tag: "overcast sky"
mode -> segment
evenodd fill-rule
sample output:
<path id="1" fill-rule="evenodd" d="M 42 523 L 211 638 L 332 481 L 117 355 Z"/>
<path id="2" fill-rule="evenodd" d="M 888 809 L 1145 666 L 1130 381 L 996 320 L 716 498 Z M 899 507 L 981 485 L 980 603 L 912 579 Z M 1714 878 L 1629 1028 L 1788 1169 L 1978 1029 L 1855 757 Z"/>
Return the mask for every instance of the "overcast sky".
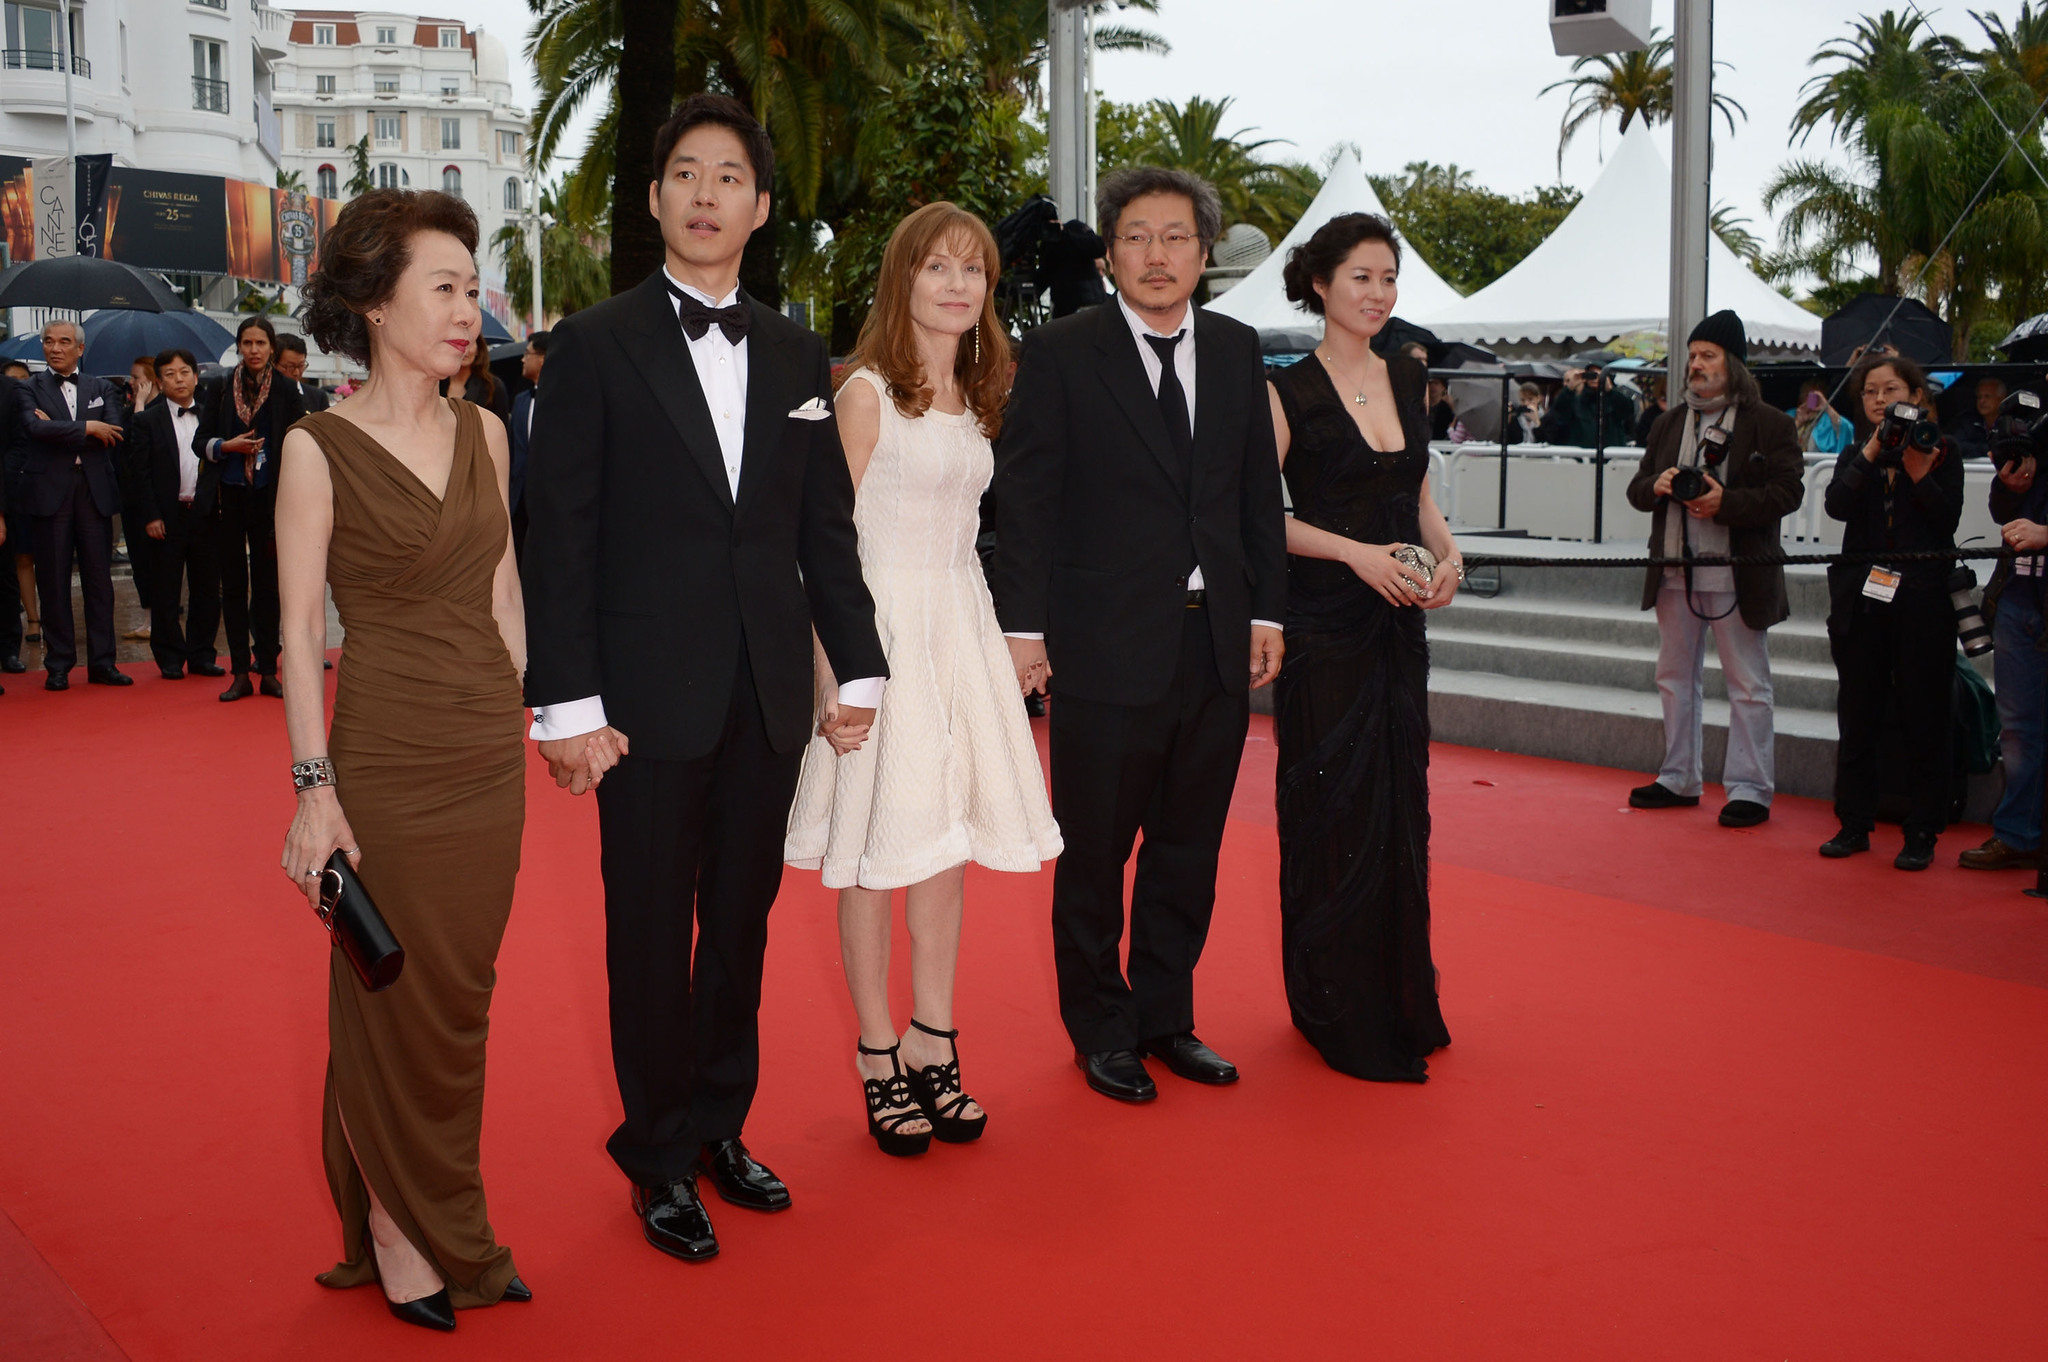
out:
<path id="1" fill-rule="evenodd" d="M 1317 162 L 1334 143 L 1357 142 L 1370 172 L 1395 171 L 1411 160 L 1457 163 L 1488 188 L 1516 194 L 1557 180 L 1557 129 L 1569 96 L 1541 88 L 1569 74 L 1570 61 L 1551 52 L 1545 0 L 1161 0 L 1161 13 L 1111 16 L 1153 28 L 1174 46 L 1171 56 L 1105 55 L 1097 60 L 1097 84 L 1102 97 L 1124 101 L 1234 96 L 1227 131 L 1249 126 L 1294 144 L 1275 150 Z M 1715 193 L 1774 240 L 1774 227 L 1761 208 L 1761 187 L 1780 163 L 1802 151 L 1787 146 L 1789 126 L 1813 53 L 1859 15 L 1883 10 L 1886 0 L 1721 0 L 1716 6 L 1717 89 L 1747 108 L 1732 137 L 1716 123 Z M 441 12 L 483 25 L 507 44 L 523 100 L 531 107 L 534 85 L 518 53 L 530 16 L 525 0 L 436 0 Z M 1564 158 L 1562 179 L 1584 190 L 1598 176 L 1603 152 L 1616 144 L 1611 120 L 1582 129 Z M 1938 27 L 1978 43 L 1982 38 L 1965 5 L 1920 2 Z M 1653 20 L 1669 30 L 1674 0 L 1652 0 Z M 1977 0 L 1980 10 L 2016 14 L 2014 0 Z M 1831 155 L 1825 134 L 1815 134 L 1803 154 Z"/>

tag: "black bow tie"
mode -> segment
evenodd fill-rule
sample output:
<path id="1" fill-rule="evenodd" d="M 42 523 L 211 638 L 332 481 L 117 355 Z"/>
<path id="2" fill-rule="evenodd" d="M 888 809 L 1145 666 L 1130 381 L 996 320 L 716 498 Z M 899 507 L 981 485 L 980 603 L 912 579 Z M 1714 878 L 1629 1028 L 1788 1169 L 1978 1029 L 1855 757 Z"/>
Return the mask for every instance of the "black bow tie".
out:
<path id="1" fill-rule="evenodd" d="M 743 300 L 722 308 L 711 307 L 663 277 L 669 292 L 677 301 L 680 323 L 691 342 L 701 339 L 713 324 L 719 325 L 729 343 L 736 345 L 746 338 L 751 322 L 751 310 Z"/>
<path id="2" fill-rule="evenodd" d="M 66 374 L 60 374 L 58 377 L 60 383 L 76 385 L 79 381 L 79 377 L 76 372 Z"/>

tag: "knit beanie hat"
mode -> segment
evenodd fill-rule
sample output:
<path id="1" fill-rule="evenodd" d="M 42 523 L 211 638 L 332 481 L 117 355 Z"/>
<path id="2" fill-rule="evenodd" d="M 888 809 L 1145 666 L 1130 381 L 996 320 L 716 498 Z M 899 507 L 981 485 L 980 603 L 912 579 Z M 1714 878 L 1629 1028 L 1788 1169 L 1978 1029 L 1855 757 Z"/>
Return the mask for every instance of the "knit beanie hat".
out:
<path id="1" fill-rule="evenodd" d="M 1701 341 L 1717 345 L 1738 362 L 1747 363 L 1745 329 L 1742 321 L 1735 311 L 1724 309 L 1705 318 L 1695 326 L 1688 339 L 1688 344 Z"/>

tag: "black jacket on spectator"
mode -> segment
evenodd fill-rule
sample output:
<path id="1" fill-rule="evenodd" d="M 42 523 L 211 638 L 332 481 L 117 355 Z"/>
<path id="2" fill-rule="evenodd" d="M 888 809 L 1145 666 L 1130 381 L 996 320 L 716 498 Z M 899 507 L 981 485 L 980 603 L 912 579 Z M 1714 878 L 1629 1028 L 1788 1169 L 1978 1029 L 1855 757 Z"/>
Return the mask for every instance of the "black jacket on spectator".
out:
<path id="1" fill-rule="evenodd" d="M 1728 455 L 1715 479 L 1723 483 L 1723 498 L 1714 522 L 1730 527 L 1730 556 L 1779 553 L 1781 520 L 1799 507 L 1803 498 L 1804 463 L 1792 420 L 1773 408 L 1759 404 L 1738 407 L 1729 432 Z M 1632 506 L 1651 513 L 1650 556 L 1659 556 L 1663 550 L 1667 513 L 1686 513 L 1653 491 L 1661 472 L 1677 465 L 1689 408 L 1681 404 L 1662 413 L 1650 428 L 1645 452 L 1626 492 Z M 1782 564 L 1738 564 L 1734 569 L 1738 608 L 1743 622 L 1753 629 L 1764 630 L 1790 616 Z M 1664 568 L 1647 568 L 1641 609 L 1653 609 L 1663 581 Z"/>
<path id="2" fill-rule="evenodd" d="M 2025 492 L 2014 491 L 1994 477 L 1989 494 L 1989 512 L 1994 521 L 2002 526 L 2014 520 L 2027 520 L 2036 523 L 2048 523 L 2048 476 L 2038 471 L 2035 480 Z M 2000 558 L 1985 588 L 1982 607 L 1987 623 L 1993 620 L 1997 604 L 2016 580 L 2023 584 L 2021 589 L 2035 592 L 2037 605 L 2045 582 L 2039 576 L 2015 579 L 2013 571 L 2014 558 Z"/>
<path id="3" fill-rule="evenodd" d="M 1828 516 L 1844 524 L 1843 551 L 1849 553 L 1909 552 L 1952 548 L 1963 505 L 1964 473 L 1961 458 L 1953 442 L 1943 439 L 1940 460 L 1924 478 L 1914 483 L 1902 469 L 1893 470 L 1888 494 L 1886 474 L 1862 457 L 1862 442 L 1868 433 L 1840 454 L 1823 502 Z M 1869 564 L 1831 564 L 1828 570 L 1833 616 L 1845 616 L 1855 607 L 1870 572 Z M 1904 576 L 1898 594 L 1927 594 L 1945 598 L 1952 560 L 1896 564 Z"/>
<path id="4" fill-rule="evenodd" d="M 1646 404 L 1636 423 L 1633 444 L 1648 449 L 1651 434 L 1656 424 L 1666 413 L 1669 409 L 1668 405 L 1660 405 L 1653 401 Z"/>
<path id="5" fill-rule="evenodd" d="M 253 428 L 265 439 L 264 465 L 257 470 L 256 487 L 266 490 L 274 486 L 284 435 L 307 412 L 296 384 L 280 375 L 274 375 L 265 407 L 256 413 Z M 235 438 L 253 426 L 240 420 L 231 386 L 237 381 L 234 369 L 198 397 L 200 419 L 194 446 L 203 463 L 213 464 L 217 479 L 228 482 L 223 465 L 236 456 L 223 454 L 218 461 L 209 457 L 208 450 L 211 440 Z"/>
<path id="6" fill-rule="evenodd" d="M 1592 393 L 1582 388 L 1578 393 L 1566 388 L 1558 392 L 1547 413 L 1545 427 L 1552 432 L 1546 442 L 1593 449 L 1600 434 L 1600 414 Z M 1635 415 L 1633 405 L 1626 395 L 1609 386 L 1603 392 L 1606 409 L 1604 447 L 1619 447 L 1629 443 L 1634 431 Z"/>
<path id="7" fill-rule="evenodd" d="M 74 463 L 82 472 L 84 484 L 97 512 L 109 518 L 119 513 L 122 504 L 116 452 L 85 433 L 87 421 L 96 420 L 119 426 L 124 418 L 118 392 L 105 379 L 81 374 L 78 383 L 76 419 L 67 418 L 67 407 L 57 374 L 46 370 L 18 383 L 13 394 L 16 418 L 26 435 L 27 450 L 18 512 L 41 516 L 56 515 L 70 486 Z"/>
<path id="8" fill-rule="evenodd" d="M 1961 456 L 1966 459 L 1972 458 L 1989 457 L 1992 440 L 1991 425 L 1972 408 L 1951 430 L 1950 436 L 1956 445 Z"/>
<path id="9" fill-rule="evenodd" d="M 127 529 L 131 540 L 152 520 L 172 521 L 179 502 L 179 458 L 170 401 L 162 396 L 132 417 L 125 451 L 132 497 L 130 509 L 134 525 Z M 212 512 L 222 472 L 222 464 L 207 461 L 201 452 L 192 508 L 194 515 L 204 517 Z M 197 408 L 201 399 L 195 394 L 194 403 Z M 201 406 L 202 430 L 205 415 Z"/>

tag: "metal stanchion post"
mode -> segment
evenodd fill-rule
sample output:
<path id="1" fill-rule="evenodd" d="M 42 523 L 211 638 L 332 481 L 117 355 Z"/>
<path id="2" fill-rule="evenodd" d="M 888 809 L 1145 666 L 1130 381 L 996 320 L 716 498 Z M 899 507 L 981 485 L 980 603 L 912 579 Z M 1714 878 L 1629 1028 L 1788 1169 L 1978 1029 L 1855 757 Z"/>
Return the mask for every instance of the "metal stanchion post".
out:
<path id="1" fill-rule="evenodd" d="M 1603 542 L 1605 413 L 1604 393 L 1596 389 L 1593 394 L 1596 411 L 1596 439 L 1594 453 L 1594 475 L 1593 543 Z M 1606 379 L 1603 371 L 1602 382 Z"/>
<path id="2" fill-rule="evenodd" d="M 1509 422 L 1514 419 L 1509 403 L 1510 385 L 1513 377 L 1504 368 L 1502 375 L 1502 422 L 1500 436 L 1499 492 L 1498 503 L 1498 528 L 1505 530 L 1508 525 L 1507 497 L 1508 489 L 1508 440 Z"/>

